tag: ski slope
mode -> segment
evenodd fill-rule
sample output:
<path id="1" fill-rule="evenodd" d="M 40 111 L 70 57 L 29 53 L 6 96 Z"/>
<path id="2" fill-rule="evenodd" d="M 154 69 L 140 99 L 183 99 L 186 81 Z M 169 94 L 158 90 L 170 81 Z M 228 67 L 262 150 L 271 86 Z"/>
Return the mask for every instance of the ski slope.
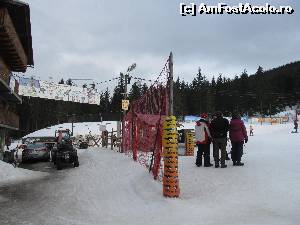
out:
<path id="1" fill-rule="evenodd" d="M 42 179 L 40 183 L 27 186 L 31 196 L 41 196 L 30 200 L 23 199 L 15 201 L 9 200 L 5 203 L 8 207 L 0 211 L 3 224 L 34 224 L 69 225 L 94 225 L 98 224 L 113 225 L 173 225 L 177 224 L 188 225 L 280 225 L 298 225 L 300 220 L 300 181 L 299 177 L 300 171 L 299 159 L 300 155 L 300 134 L 291 134 L 292 124 L 283 125 L 254 125 L 254 137 L 249 137 L 249 141 L 246 145 L 243 159 L 245 167 L 233 167 L 231 162 L 227 161 L 228 169 L 196 167 L 194 163 L 196 157 L 179 157 L 179 169 L 181 197 L 177 199 L 167 199 L 162 196 L 162 183 L 153 180 L 146 169 L 125 155 L 108 149 L 94 148 L 79 151 L 80 167 L 75 169 L 67 169 L 49 174 L 49 180 Z M 19 210 L 13 221 L 8 215 L 11 209 Z M 0 204 L 0 208 L 4 205 Z"/>

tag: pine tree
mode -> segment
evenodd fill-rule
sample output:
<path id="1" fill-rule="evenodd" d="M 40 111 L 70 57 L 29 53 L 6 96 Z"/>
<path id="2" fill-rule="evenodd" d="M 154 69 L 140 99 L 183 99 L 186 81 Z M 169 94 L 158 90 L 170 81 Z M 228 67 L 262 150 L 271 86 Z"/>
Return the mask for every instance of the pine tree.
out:
<path id="1" fill-rule="evenodd" d="M 104 112 L 108 112 L 112 111 L 110 109 L 110 94 L 108 89 L 108 87 L 104 93 L 101 93 L 100 102 L 100 109 L 104 111 Z"/>
<path id="2" fill-rule="evenodd" d="M 177 82 L 174 82 L 173 90 L 174 98 L 174 112 L 176 116 L 180 116 L 183 115 L 183 103 L 184 105 L 183 98 L 183 94 L 181 88 L 180 78 L 178 77 L 176 81 Z"/>
<path id="3" fill-rule="evenodd" d="M 254 74 L 257 75 L 262 75 L 263 73 L 264 72 L 262 67 L 260 66 L 259 66 L 256 73 Z"/>
<path id="4" fill-rule="evenodd" d="M 137 82 L 133 83 L 133 84 L 129 93 L 129 99 L 131 103 L 133 101 L 136 100 L 141 97 L 142 93 L 142 88 L 140 82 Z"/>
<path id="5" fill-rule="evenodd" d="M 122 110 L 122 99 L 124 99 L 124 77 L 121 73 L 120 76 L 120 78 L 117 86 L 115 87 L 111 101 L 111 110 L 114 112 L 121 112 Z"/>
<path id="6" fill-rule="evenodd" d="M 66 85 L 72 86 L 72 80 L 70 78 L 66 81 Z"/>
<path id="7" fill-rule="evenodd" d="M 199 66 L 198 71 L 198 72 L 196 76 L 193 80 L 192 83 L 194 88 L 196 88 L 200 89 L 200 88 L 203 83 L 204 78 L 203 77 L 201 72 L 201 68 Z"/>
<path id="8" fill-rule="evenodd" d="M 57 83 L 60 84 L 64 84 L 64 82 L 63 78 Z"/>
<path id="9" fill-rule="evenodd" d="M 190 97 L 193 103 L 190 107 L 191 113 L 194 114 L 199 114 L 202 110 L 203 112 L 203 90 L 202 90 L 204 82 L 204 78 L 201 72 L 201 68 L 199 66 L 196 76 L 193 80 L 191 86 L 191 88 Z"/>
<path id="10" fill-rule="evenodd" d="M 240 81 L 241 80 L 240 90 L 243 94 L 244 93 L 248 90 L 249 85 L 248 84 L 248 77 L 249 77 L 246 69 L 244 69 L 243 74 L 242 72 L 240 79 L 241 77 Z"/>
<path id="11" fill-rule="evenodd" d="M 216 83 L 214 75 L 211 82 L 211 86 L 214 87 L 216 86 Z"/>
<path id="12" fill-rule="evenodd" d="M 148 87 L 146 83 L 144 83 L 142 87 L 142 91 L 141 89 L 142 93 L 143 96 L 148 90 Z"/>
<path id="13" fill-rule="evenodd" d="M 218 88 L 222 88 L 221 87 L 223 83 L 222 74 L 219 74 L 218 78 L 217 79 L 216 85 Z"/>

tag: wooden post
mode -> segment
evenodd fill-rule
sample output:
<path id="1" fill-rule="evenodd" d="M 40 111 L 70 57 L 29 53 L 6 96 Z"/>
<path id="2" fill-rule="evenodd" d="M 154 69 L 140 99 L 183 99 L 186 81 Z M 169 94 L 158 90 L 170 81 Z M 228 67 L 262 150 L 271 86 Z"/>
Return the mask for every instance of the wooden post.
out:
<path id="1" fill-rule="evenodd" d="M 171 51 L 169 58 L 169 76 L 168 80 L 169 84 L 169 116 L 173 116 L 174 115 L 173 102 L 173 55 Z"/>
<path id="2" fill-rule="evenodd" d="M 168 116 L 164 122 L 163 127 L 163 133 L 162 142 L 164 158 L 164 167 L 163 188 L 163 195 L 166 197 L 179 197 L 180 193 L 178 173 L 178 147 L 177 130 L 177 126 L 176 117 L 174 116 L 173 103 L 173 55 L 171 51 L 169 58 L 169 75 L 168 79 L 169 87 L 169 103 Z"/>

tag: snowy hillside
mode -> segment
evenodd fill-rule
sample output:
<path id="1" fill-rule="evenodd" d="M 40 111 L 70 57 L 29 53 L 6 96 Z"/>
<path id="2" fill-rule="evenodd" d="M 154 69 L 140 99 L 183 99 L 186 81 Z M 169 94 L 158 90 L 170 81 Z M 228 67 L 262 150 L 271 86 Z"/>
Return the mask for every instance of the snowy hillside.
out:
<path id="1" fill-rule="evenodd" d="M 117 121 L 104 121 L 102 122 L 93 122 L 75 123 L 73 124 L 73 128 L 74 136 L 79 135 L 84 135 L 89 134 L 90 131 L 92 135 L 96 134 L 101 134 L 100 129 L 100 125 L 105 125 L 107 130 L 110 132 L 112 129 L 117 130 Z M 53 136 L 55 135 L 55 131 L 59 129 L 67 129 L 72 130 L 72 123 L 63 123 L 65 124 L 61 124 L 45 128 L 34 132 L 23 137 L 38 137 L 49 136 Z"/>

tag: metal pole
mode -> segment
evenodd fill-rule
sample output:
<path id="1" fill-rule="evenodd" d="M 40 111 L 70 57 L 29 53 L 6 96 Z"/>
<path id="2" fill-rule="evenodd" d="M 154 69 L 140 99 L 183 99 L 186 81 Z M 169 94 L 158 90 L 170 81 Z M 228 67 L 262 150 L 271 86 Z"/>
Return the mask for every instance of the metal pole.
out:
<path id="1" fill-rule="evenodd" d="M 124 94 L 124 98 L 126 101 L 127 97 L 127 91 L 128 79 L 128 75 L 129 77 L 128 73 L 126 74 L 125 75 L 125 79 Z M 123 116 L 127 115 L 126 114 L 126 110 L 123 110 Z"/>
<path id="2" fill-rule="evenodd" d="M 72 121 L 72 129 L 71 136 L 73 136 L 73 130 L 74 126 L 73 123 L 73 119 Z"/>
<path id="3" fill-rule="evenodd" d="M 123 144 L 124 142 L 125 126 L 124 119 L 126 114 L 126 110 L 123 110 L 123 114 L 122 127 L 122 141 L 121 148 L 121 152 L 124 152 L 124 148 Z M 127 86 L 128 80 L 127 82 L 128 76 L 128 74 L 125 74 L 125 78 L 124 93 L 124 99 L 127 99 Z"/>
<path id="4" fill-rule="evenodd" d="M 114 131 L 112 127 L 111 138 L 111 150 L 113 150 L 113 133 Z"/>
<path id="5" fill-rule="evenodd" d="M 169 85 L 169 116 L 172 116 L 174 114 L 173 107 L 173 55 L 171 51 L 169 58 L 169 81 L 168 79 Z"/>

